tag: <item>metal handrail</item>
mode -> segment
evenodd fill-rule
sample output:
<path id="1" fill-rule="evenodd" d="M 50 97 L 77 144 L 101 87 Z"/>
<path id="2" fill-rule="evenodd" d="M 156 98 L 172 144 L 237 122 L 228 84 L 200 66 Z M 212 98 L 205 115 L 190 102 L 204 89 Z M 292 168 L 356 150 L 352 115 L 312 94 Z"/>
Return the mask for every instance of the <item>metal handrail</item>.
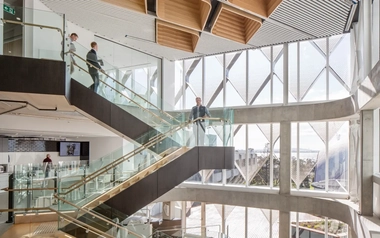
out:
<path id="1" fill-rule="evenodd" d="M 56 213 L 60 216 L 65 218 L 65 219 L 70 221 L 83 228 L 89 230 L 94 233 L 98 235 L 100 235 L 104 237 L 108 237 L 113 238 L 113 236 L 108 235 L 108 234 L 93 227 L 76 219 L 69 216 L 61 212 L 50 207 L 44 207 L 42 208 L 24 208 L 4 209 L 0 209 L 0 212 L 8 212 L 23 211 L 27 212 L 28 211 L 37 211 L 35 212 L 42 211 L 49 211 L 49 210 Z M 138 235 L 138 237 L 142 238 L 142 236 Z M 79 224 L 79 225 L 77 224 L 78 222 Z"/>
<path id="2" fill-rule="evenodd" d="M 175 132 L 182 128 L 183 128 L 189 124 L 185 122 L 184 124 L 170 130 L 164 134 L 160 134 L 154 137 L 154 139 L 149 141 L 133 151 L 132 151 L 116 160 L 112 163 L 109 164 L 105 166 L 93 173 L 87 176 L 80 181 L 77 182 L 66 188 L 64 189 L 70 189 L 60 194 L 65 195 L 74 190 L 78 188 L 84 184 L 107 172 L 107 171 L 112 169 L 128 159 L 139 153 L 147 148 L 164 139 Z"/>
<path id="3" fill-rule="evenodd" d="M 170 123 L 164 120 L 160 117 L 154 113 L 147 109 L 143 107 L 138 103 L 124 94 L 122 93 L 118 90 L 114 88 L 110 85 L 104 81 L 100 79 L 98 80 L 101 82 L 112 89 L 113 90 L 117 92 L 121 95 L 123 96 L 134 103 L 140 108 L 145 111 L 151 114 L 155 117 L 164 122 L 165 123 L 170 125 Z M 74 63 L 74 65 L 75 65 L 83 71 L 89 74 L 89 72 L 82 67 Z M 124 87 L 126 88 L 125 85 Z M 137 93 L 136 95 L 138 95 Z"/>
<path id="4" fill-rule="evenodd" d="M 60 212 L 60 211 L 54 209 L 49 207 L 49 211 L 50 210 L 57 213 L 60 216 L 69 221 L 74 223 L 76 225 L 84 229 L 89 230 L 94 233 L 101 236 L 102 237 L 107 237 L 112 238 L 115 236 L 110 235 L 91 226 L 87 224 L 72 217 Z"/>
<path id="5" fill-rule="evenodd" d="M 70 205 L 71 206 L 75 207 L 75 208 L 91 215 L 98 218 L 103 221 L 108 223 L 112 224 L 120 229 L 122 229 L 138 237 L 140 237 L 142 238 L 142 236 L 138 234 L 133 232 L 134 231 L 129 231 L 129 230 L 122 226 L 117 224 L 118 223 L 111 221 L 113 220 L 109 220 L 105 218 L 104 218 L 96 213 L 93 212 L 89 209 L 85 209 L 74 204 L 60 197 L 56 194 L 55 193 L 54 197 L 60 200 L 64 203 L 66 203 Z"/>
<path id="6" fill-rule="evenodd" d="M 8 23 L 22 25 L 33 26 L 43 28 L 52 29 L 56 30 L 61 33 L 62 38 L 64 36 L 63 32 L 60 28 L 51 26 L 37 24 L 22 22 L 10 20 L 5 20 L 7 19 L 0 18 L 0 20 L 4 23 Z"/>
<path id="7" fill-rule="evenodd" d="M 200 228 L 200 229 L 204 228 L 213 227 L 218 227 L 219 232 L 218 230 L 217 232 L 221 233 L 221 225 L 210 225 L 206 226 L 202 226 L 192 227 L 180 228 L 176 228 L 160 230 L 156 229 L 156 231 L 154 232 L 148 237 L 147 238 L 153 237 L 156 233 L 160 233 L 161 232 L 165 234 L 164 232 L 173 231 L 180 231 L 184 230 L 195 229 Z"/>
<path id="8" fill-rule="evenodd" d="M 203 119 L 214 121 L 223 121 L 223 119 L 219 118 L 197 118 L 194 120 L 189 121 L 191 122 L 186 122 L 179 126 L 170 130 L 164 134 L 160 134 L 154 137 L 154 139 L 150 141 L 131 152 L 123 156 L 111 163 L 103 167 L 97 171 L 87 176 L 80 181 L 77 182 L 66 188 L 64 189 L 70 189 L 60 194 L 65 195 L 76 189 L 90 181 L 112 169 L 128 159 L 139 153 L 147 148 L 164 139 L 172 134 L 177 131 L 199 120 L 205 120 Z"/>
<path id="9" fill-rule="evenodd" d="M 33 191 L 48 190 L 56 190 L 57 188 L 52 187 L 54 188 L 29 188 L 15 189 L 11 189 L 7 187 L 0 190 L 7 191 L 19 191 L 17 192 L 24 191 Z"/>
<path id="10" fill-rule="evenodd" d="M 87 64 L 96 69 L 106 76 L 111 79 L 116 83 L 135 95 L 147 103 L 155 108 L 159 111 L 167 116 L 173 120 L 177 122 L 181 122 L 174 117 L 168 113 L 162 110 L 155 105 L 150 102 L 143 97 L 136 93 L 135 92 L 119 82 L 119 81 L 115 79 L 99 68 L 98 68 L 89 62 L 85 59 L 74 52 L 67 51 L 66 54 L 69 53 L 76 56 Z M 75 63 L 75 65 L 79 66 Z"/>

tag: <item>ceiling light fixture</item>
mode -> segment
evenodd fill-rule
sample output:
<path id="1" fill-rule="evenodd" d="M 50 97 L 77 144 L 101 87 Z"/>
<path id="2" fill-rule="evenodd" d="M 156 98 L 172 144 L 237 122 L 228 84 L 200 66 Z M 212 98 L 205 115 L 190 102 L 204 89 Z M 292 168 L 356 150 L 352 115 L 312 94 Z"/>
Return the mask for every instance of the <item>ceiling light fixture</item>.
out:
<path id="1" fill-rule="evenodd" d="M 129 35 L 125 35 L 125 37 L 133 40 L 146 41 L 146 42 L 155 43 L 155 41 L 142 38 Z"/>

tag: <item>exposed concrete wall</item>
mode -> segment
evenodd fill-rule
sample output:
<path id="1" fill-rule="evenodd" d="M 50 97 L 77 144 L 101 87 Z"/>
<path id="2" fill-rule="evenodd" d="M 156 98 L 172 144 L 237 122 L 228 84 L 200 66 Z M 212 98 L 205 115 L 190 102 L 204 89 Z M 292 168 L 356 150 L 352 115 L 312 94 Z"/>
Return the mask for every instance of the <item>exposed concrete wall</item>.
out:
<path id="1" fill-rule="evenodd" d="M 308 121 L 323 120 L 336 119 L 348 117 L 352 117 L 356 112 L 353 97 L 348 97 L 348 98 L 327 102 L 308 104 L 301 104 L 284 106 L 280 105 L 275 105 L 268 107 L 256 107 L 254 108 L 250 107 L 234 109 L 234 123 L 238 124 L 249 123 L 272 123 L 288 121 L 294 122 L 301 121 Z"/>

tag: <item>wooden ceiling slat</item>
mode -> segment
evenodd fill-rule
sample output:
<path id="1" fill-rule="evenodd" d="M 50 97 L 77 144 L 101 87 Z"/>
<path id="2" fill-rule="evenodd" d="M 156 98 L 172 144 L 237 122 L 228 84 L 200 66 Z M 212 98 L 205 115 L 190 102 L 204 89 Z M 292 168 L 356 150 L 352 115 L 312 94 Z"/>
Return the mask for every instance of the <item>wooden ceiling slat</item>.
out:
<path id="1" fill-rule="evenodd" d="M 157 5 L 156 13 L 158 18 L 171 23 L 181 26 L 190 28 L 198 31 L 202 31 L 205 25 L 211 10 L 211 4 L 210 0 L 156 0 L 156 7 Z"/>
<path id="2" fill-rule="evenodd" d="M 115 5 L 121 7 L 129 9 L 146 14 L 147 14 L 147 0 L 128 0 L 130 1 L 122 0 L 101 0 L 107 3 Z"/>
<path id="3" fill-rule="evenodd" d="M 267 10 L 265 2 L 258 0 L 227 0 L 231 3 L 234 4 L 234 5 L 252 12 L 263 18 L 267 18 L 268 16 Z"/>
<path id="4" fill-rule="evenodd" d="M 215 35 L 223 35 L 225 39 L 226 38 L 240 43 L 245 44 L 246 38 L 245 39 L 245 34 L 235 34 L 235 33 L 224 30 L 223 31 L 219 30 L 216 30 L 215 33 Z"/>
<path id="5" fill-rule="evenodd" d="M 211 32 L 216 35 L 241 43 L 246 44 L 253 36 L 262 25 L 261 19 L 256 16 L 232 7 L 226 4 L 221 3 L 218 8 L 216 16 L 213 20 Z"/>
<path id="6" fill-rule="evenodd" d="M 282 1 L 283 0 L 228 0 L 228 2 L 229 2 L 236 6 L 244 9 L 251 12 L 255 15 L 260 17 L 261 18 L 268 18 L 274 11 L 279 5 Z"/>
<path id="7" fill-rule="evenodd" d="M 238 25 L 231 25 L 230 23 L 226 22 L 218 22 L 218 24 L 215 28 L 214 30 L 220 30 L 222 29 L 227 31 L 234 32 L 234 33 L 244 35 L 245 28 L 244 24 Z"/>
<path id="8" fill-rule="evenodd" d="M 230 23 L 236 22 L 234 23 L 243 24 L 245 19 L 245 18 L 239 15 L 233 13 L 227 10 L 222 12 L 219 18 L 222 18 L 219 20 L 227 20 L 232 22 Z"/>
<path id="9" fill-rule="evenodd" d="M 167 22 L 159 20 L 156 20 L 156 40 L 158 44 L 177 49 L 190 52 L 194 52 L 196 46 L 199 39 L 199 32 Z"/>

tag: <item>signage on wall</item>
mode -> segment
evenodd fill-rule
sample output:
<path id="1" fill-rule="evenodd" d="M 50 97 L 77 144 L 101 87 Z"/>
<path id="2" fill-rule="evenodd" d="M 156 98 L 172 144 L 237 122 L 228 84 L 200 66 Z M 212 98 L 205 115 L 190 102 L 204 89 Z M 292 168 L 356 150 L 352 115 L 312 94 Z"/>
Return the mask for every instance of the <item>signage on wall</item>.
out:
<path id="1" fill-rule="evenodd" d="M 13 15 L 15 15 L 15 9 L 11 8 L 11 7 L 4 4 L 3 3 L 3 7 L 4 11 Z"/>

